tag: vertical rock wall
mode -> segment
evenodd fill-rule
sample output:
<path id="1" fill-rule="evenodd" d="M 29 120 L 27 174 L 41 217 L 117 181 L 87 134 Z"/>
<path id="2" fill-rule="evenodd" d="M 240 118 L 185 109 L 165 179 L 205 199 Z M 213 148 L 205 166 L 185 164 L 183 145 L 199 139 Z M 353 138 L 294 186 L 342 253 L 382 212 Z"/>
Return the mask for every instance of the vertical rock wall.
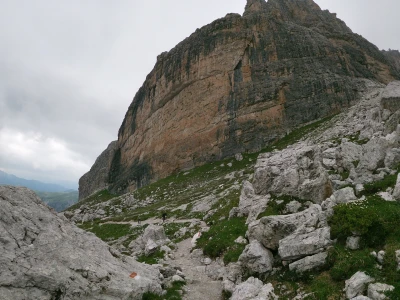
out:
<path id="1" fill-rule="evenodd" d="M 244 15 L 230 14 L 198 30 L 169 52 L 160 55 L 155 66 L 134 98 L 120 127 L 117 144 L 105 184 L 114 192 L 130 191 L 176 172 L 242 152 L 256 152 L 294 127 L 338 112 L 353 103 L 357 97 L 356 79 L 366 78 L 386 83 L 400 76 L 380 50 L 360 36 L 354 33 L 334 14 L 322 10 L 311 0 L 248 0 Z M 83 183 L 81 198 L 89 194 L 92 188 Z"/>

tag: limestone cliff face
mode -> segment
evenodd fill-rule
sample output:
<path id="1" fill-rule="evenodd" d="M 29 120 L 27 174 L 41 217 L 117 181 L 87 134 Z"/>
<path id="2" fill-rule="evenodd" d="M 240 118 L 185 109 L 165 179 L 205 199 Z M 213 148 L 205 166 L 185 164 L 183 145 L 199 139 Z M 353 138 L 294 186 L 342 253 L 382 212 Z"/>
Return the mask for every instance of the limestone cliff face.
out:
<path id="1" fill-rule="evenodd" d="M 160 55 L 155 66 L 134 98 L 127 112 L 119 131 L 117 146 L 110 166 L 105 184 L 114 192 L 133 190 L 152 181 L 206 162 L 231 156 L 236 153 L 258 151 L 295 126 L 335 113 L 348 106 L 357 98 L 357 91 L 353 82 L 359 78 L 367 78 L 386 83 L 400 76 L 398 72 L 379 49 L 360 36 L 354 33 L 334 14 L 322 10 L 311 0 L 248 0 L 244 15 L 231 14 L 199 29 L 169 52 Z M 90 194 L 90 188 L 82 187 L 86 191 Z"/>

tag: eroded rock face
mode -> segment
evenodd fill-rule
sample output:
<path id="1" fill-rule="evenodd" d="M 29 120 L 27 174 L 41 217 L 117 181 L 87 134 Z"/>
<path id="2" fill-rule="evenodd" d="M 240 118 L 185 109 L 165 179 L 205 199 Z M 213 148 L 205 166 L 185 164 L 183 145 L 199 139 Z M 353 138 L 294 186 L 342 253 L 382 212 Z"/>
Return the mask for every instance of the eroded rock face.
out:
<path id="1" fill-rule="evenodd" d="M 336 15 L 320 9 L 313 1 L 263 0 L 249 0 L 244 15 L 230 14 L 198 30 L 169 52 L 160 55 L 155 66 L 134 98 L 127 112 L 119 131 L 117 144 L 111 164 L 104 171 L 107 186 L 114 192 L 130 191 L 174 172 L 240 153 L 259 150 L 295 126 L 335 113 L 348 106 L 357 98 L 356 78 L 370 78 L 386 83 L 398 77 L 398 73 L 378 49 L 360 36 L 353 33 Z M 97 185 L 91 186 L 87 180 L 81 180 L 82 198 L 96 190 Z M 100 168 L 95 167 L 90 173 Z"/>
<path id="2" fill-rule="evenodd" d="M 0 186 L 0 298 L 4 300 L 38 300 L 63 299 L 67 300 L 90 299 L 96 300 L 129 299 L 141 299 L 143 293 L 149 290 L 161 294 L 161 289 L 158 270 L 150 266 L 141 264 L 128 257 L 120 255 L 97 237 L 78 228 L 66 219 L 60 217 L 43 203 L 33 192 L 27 189 L 4 186 Z"/>
<path id="3" fill-rule="evenodd" d="M 305 144 L 297 144 L 278 152 L 266 153 L 260 154 L 256 164 L 253 184 L 256 194 L 263 195 L 270 193 L 278 195 L 289 195 L 304 199 L 310 200 L 316 203 L 320 203 L 332 194 L 332 187 L 326 170 L 323 166 L 320 148 L 317 146 L 308 146 Z"/>
<path id="4" fill-rule="evenodd" d="M 100 191 L 108 188 L 109 180 L 109 172 L 111 165 L 113 159 L 117 148 L 117 141 L 112 141 L 109 145 L 103 152 L 96 160 L 90 171 L 81 177 L 79 181 L 79 200 L 83 199 L 98 191 Z"/>

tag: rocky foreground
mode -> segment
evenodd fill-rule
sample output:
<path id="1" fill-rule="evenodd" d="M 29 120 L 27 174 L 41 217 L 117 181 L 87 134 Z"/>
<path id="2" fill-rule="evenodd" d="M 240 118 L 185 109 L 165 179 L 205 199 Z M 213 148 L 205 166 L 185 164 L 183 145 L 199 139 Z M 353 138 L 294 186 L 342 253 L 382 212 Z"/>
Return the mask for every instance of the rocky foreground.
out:
<path id="1" fill-rule="evenodd" d="M 27 189 L 7 186 L 0 186 L 0 299 L 5 300 L 66 300 L 89 299 L 96 300 L 142 299 L 143 293 L 150 291 L 156 293 L 161 293 L 160 273 L 156 268 L 136 262 L 133 258 L 120 255 L 105 243 L 92 234 L 78 228 L 66 218 L 58 216 L 55 211 L 46 206 L 33 192 Z"/>

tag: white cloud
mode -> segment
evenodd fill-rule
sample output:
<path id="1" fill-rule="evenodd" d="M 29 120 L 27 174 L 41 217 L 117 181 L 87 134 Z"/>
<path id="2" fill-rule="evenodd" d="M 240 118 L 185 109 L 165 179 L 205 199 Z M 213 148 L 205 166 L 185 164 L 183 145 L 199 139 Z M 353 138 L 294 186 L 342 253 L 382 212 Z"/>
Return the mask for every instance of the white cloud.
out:
<path id="1" fill-rule="evenodd" d="M 18 169 L 18 165 L 24 166 L 24 175 L 35 175 L 35 179 L 54 179 L 51 181 L 64 180 L 74 181 L 91 167 L 84 159 L 81 154 L 75 152 L 67 148 L 63 142 L 53 137 L 47 137 L 37 132 L 19 132 L 12 129 L 4 128 L 0 130 L 0 160 L 3 170 L 10 173 L 16 172 L 21 173 Z M 51 178 L 47 176 L 51 173 Z"/>

